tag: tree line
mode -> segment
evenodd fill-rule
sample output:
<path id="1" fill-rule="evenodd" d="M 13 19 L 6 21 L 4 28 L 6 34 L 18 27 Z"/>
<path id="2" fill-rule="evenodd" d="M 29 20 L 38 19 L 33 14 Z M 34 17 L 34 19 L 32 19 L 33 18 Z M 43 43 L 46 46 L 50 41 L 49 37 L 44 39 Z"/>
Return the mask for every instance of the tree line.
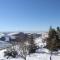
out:
<path id="1" fill-rule="evenodd" d="M 56 50 L 60 49 L 60 27 L 58 27 L 55 29 L 51 27 L 50 28 L 48 33 L 48 37 L 46 39 L 46 45 L 47 43 L 46 47 L 50 50 L 53 51 L 58 51 Z"/>

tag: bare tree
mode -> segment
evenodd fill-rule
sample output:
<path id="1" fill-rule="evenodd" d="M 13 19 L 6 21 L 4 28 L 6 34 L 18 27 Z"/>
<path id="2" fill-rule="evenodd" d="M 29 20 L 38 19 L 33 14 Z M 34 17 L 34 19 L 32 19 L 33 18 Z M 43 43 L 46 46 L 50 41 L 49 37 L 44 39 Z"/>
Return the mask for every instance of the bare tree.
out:
<path id="1" fill-rule="evenodd" d="M 14 50 L 18 51 L 18 55 L 25 59 L 26 60 L 27 55 L 29 55 L 31 53 L 35 52 L 35 47 L 36 47 L 34 43 L 34 40 L 33 35 L 23 34 L 25 33 L 21 33 L 16 36 L 16 40 L 12 43 L 13 49 L 16 49 Z"/>

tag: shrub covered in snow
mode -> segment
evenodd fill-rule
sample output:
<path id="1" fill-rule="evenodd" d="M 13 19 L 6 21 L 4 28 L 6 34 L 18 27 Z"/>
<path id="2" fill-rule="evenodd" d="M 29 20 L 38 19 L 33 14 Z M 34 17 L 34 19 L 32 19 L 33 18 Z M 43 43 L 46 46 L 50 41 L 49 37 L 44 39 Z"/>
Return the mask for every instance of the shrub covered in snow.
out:
<path id="1" fill-rule="evenodd" d="M 5 51 L 4 54 L 5 58 L 7 55 L 7 58 L 11 57 L 15 58 L 18 54 L 17 51 Z"/>

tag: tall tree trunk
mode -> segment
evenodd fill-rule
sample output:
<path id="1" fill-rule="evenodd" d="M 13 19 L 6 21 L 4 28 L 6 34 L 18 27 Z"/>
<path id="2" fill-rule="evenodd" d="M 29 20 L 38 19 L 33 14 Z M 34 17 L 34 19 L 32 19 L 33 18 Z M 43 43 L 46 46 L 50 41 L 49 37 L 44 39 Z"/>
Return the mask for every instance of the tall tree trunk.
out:
<path id="1" fill-rule="evenodd" d="M 52 52 L 51 50 L 50 60 L 52 60 Z"/>
<path id="2" fill-rule="evenodd" d="M 50 55 L 50 60 L 52 60 L 51 56 Z"/>
<path id="3" fill-rule="evenodd" d="M 25 59 L 26 60 L 26 56 Z"/>

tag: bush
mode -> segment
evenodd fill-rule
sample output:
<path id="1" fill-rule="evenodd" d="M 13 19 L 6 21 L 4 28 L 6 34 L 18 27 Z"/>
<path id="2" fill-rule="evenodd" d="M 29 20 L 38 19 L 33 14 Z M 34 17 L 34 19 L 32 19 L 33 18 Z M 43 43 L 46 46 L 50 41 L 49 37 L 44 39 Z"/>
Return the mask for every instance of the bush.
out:
<path id="1" fill-rule="evenodd" d="M 37 49 L 37 46 L 33 46 L 35 47 L 31 47 L 29 50 L 30 55 L 31 53 L 35 53 Z"/>
<path id="2" fill-rule="evenodd" d="M 11 57 L 15 58 L 18 54 L 17 51 L 5 51 L 4 54 L 4 56 L 8 56 L 8 58 Z"/>
<path id="3" fill-rule="evenodd" d="M 37 48 L 37 47 L 35 43 L 33 35 L 31 35 L 31 36 L 30 40 L 31 38 L 30 42 L 29 51 L 29 55 L 31 53 L 35 53 Z"/>

